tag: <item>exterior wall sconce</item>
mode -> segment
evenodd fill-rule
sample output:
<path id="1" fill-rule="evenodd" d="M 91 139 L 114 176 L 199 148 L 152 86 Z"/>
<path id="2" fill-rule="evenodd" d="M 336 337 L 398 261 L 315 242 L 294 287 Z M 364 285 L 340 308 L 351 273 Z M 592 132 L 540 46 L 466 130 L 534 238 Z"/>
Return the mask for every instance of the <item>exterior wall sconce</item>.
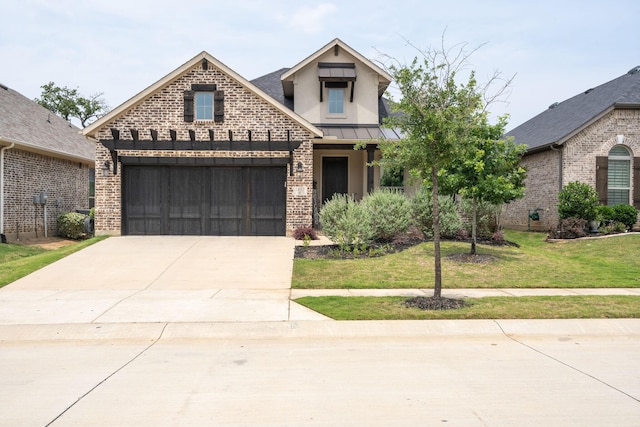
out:
<path id="1" fill-rule="evenodd" d="M 104 162 L 102 169 L 102 176 L 104 177 L 108 177 L 109 175 L 109 170 L 111 165 L 109 160 L 108 160 Z"/>
<path id="2" fill-rule="evenodd" d="M 298 162 L 297 165 L 296 172 L 298 173 L 302 173 L 304 169 L 303 170 L 303 166 L 302 162 Z"/>

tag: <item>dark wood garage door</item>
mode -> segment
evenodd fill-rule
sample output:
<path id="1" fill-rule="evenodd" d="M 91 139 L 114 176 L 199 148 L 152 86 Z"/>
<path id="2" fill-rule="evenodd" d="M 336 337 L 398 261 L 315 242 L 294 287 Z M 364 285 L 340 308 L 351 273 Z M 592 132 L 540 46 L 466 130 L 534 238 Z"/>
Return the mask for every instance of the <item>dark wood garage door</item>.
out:
<path id="1" fill-rule="evenodd" d="M 219 167 L 145 166 L 128 165 L 123 168 L 123 234 L 132 235 L 284 235 L 286 216 L 286 169 L 282 167 Z"/>

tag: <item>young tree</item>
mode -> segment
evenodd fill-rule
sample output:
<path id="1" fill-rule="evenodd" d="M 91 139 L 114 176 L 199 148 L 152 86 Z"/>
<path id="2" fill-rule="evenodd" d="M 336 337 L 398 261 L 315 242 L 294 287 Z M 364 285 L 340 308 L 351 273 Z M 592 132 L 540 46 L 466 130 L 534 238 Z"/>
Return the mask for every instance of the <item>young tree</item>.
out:
<path id="1" fill-rule="evenodd" d="M 488 84 L 479 88 L 473 70 L 464 84 L 456 83 L 457 74 L 467 65 L 468 58 L 474 51 L 466 52 L 464 44 L 452 49 L 444 49 L 444 43 L 441 49 L 418 50 L 419 56 L 408 65 L 393 64 L 387 68 L 399 89 L 400 99 L 394 103 L 394 109 L 400 113 L 387 119 L 384 125 L 399 129 L 403 135 L 401 141 L 381 141 L 380 146 L 384 163 L 402 165 L 432 190 L 433 212 L 434 268 L 435 272 L 434 297 L 441 298 L 442 280 L 438 200 L 440 171 L 450 168 L 456 160 L 467 156 L 472 142 L 471 134 L 485 118 L 486 97 Z M 497 73 L 490 81 L 497 79 Z"/>
<path id="2" fill-rule="evenodd" d="M 72 118 L 77 118 L 80 122 L 83 128 L 87 126 L 92 119 L 96 119 L 107 113 L 109 108 L 101 93 L 87 97 L 81 96 L 76 89 L 71 89 L 67 87 L 62 87 L 56 86 L 54 82 L 49 83 L 41 86 L 42 90 L 41 97 L 34 99 L 37 103 L 68 121 Z"/>
<path id="3" fill-rule="evenodd" d="M 477 231 L 477 203 L 482 201 L 497 205 L 509 202 L 524 196 L 524 180 L 526 176 L 526 170 L 519 164 L 526 147 L 525 145 L 516 145 L 511 138 L 503 138 L 507 121 L 507 116 L 500 117 L 497 124 L 493 125 L 489 124 L 485 115 L 470 132 L 469 151 L 467 157 L 452 164 L 449 168 L 441 170 L 441 178 L 443 191 L 450 194 L 459 194 L 471 200 L 472 206 L 472 233 L 471 254 L 476 255 Z"/>

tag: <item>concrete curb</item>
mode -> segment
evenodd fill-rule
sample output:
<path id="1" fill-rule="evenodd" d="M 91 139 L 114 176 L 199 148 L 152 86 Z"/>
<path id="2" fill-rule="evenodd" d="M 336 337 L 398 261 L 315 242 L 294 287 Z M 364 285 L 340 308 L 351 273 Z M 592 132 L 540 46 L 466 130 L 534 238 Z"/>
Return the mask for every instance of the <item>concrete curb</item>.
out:
<path id="1" fill-rule="evenodd" d="M 441 339 L 466 337 L 470 339 L 494 336 L 498 339 L 507 337 L 566 336 L 624 336 L 635 337 L 640 336 L 640 319 L 576 319 L 536 320 L 409 320 L 387 321 L 331 321 L 202 323 L 79 324 L 55 325 L 16 325 L 0 326 L 0 342 L 5 344 L 15 342 L 120 341 L 151 342 L 158 340 L 162 341 L 185 340 L 191 341 L 226 340 L 313 339 L 392 338 Z"/>

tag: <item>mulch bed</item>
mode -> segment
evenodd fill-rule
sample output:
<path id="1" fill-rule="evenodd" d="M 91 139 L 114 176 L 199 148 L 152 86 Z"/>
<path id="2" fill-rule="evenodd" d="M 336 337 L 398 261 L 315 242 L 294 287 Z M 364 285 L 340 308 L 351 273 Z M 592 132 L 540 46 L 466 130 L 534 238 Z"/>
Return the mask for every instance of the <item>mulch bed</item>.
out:
<path id="1" fill-rule="evenodd" d="M 450 310 L 461 309 L 470 305 L 463 300 L 440 297 L 427 297 L 419 296 L 407 299 L 404 304 L 409 308 L 418 308 L 422 310 Z"/>

